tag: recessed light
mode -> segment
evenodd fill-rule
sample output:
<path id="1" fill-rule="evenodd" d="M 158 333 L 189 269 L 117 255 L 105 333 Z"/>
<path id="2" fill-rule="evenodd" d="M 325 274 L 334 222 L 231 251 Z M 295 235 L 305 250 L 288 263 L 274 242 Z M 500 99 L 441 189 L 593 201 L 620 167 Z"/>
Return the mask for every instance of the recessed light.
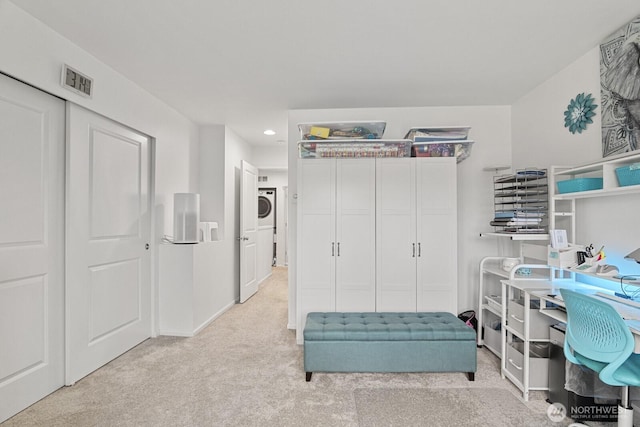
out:
<path id="1" fill-rule="evenodd" d="M 266 136 L 267 135 L 271 136 L 276 134 L 276 132 L 275 131 L 271 129 L 268 129 L 263 132 Z"/>
<path id="2" fill-rule="evenodd" d="M 280 143 L 285 143 L 286 141 L 282 139 L 279 139 L 275 142 Z"/>

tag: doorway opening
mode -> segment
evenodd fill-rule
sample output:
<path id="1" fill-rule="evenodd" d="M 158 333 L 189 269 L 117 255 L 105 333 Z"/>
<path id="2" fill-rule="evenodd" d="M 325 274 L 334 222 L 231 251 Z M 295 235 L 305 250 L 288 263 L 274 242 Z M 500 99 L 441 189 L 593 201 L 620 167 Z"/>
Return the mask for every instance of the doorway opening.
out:
<path id="1" fill-rule="evenodd" d="M 260 235 L 267 240 L 264 246 L 265 256 L 271 264 L 271 267 L 275 267 L 277 260 L 277 241 L 276 237 L 277 233 L 277 189 L 273 187 L 267 188 L 258 188 L 258 227 Z"/>

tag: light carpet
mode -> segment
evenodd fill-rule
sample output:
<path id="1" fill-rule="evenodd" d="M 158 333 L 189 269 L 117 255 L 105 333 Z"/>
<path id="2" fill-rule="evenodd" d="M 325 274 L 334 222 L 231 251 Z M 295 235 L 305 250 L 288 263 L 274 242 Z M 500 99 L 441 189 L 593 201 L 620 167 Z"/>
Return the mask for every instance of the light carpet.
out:
<path id="1" fill-rule="evenodd" d="M 420 425 L 431 426 L 443 419 L 448 427 L 450 420 L 470 426 L 531 425 L 531 420 L 545 422 L 546 406 L 544 392 L 534 393 L 530 401 L 525 403 L 519 400 L 520 393 L 512 384 L 500 377 L 499 360 L 486 350 L 478 350 L 478 369 L 475 382 L 469 382 L 464 373 L 314 373 L 311 383 L 305 382 L 301 346 L 296 345 L 295 332 L 287 329 L 287 268 L 275 268 L 272 276 L 261 285 L 259 292 L 245 303 L 236 305 L 193 338 L 160 337 L 148 340 L 71 386 L 60 389 L 7 421 L 5 426 L 306 426 L 343 426 L 394 425 L 396 413 L 401 412 Z"/>
<path id="2" fill-rule="evenodd" d="M 535 413 L 523 405 L 509 390 L 494 388 L 460 389 L 358 389 L 354 391 L 359 425 L 365 427 L 400 426 L 404 427 L 417 426 L 449 427 L 490 426 L 498 427 L 529 426 L 557 426 L 557 423 L 552 423 L 545 414 Z M 496 407 L 496 401 L 501 403 Z"/>

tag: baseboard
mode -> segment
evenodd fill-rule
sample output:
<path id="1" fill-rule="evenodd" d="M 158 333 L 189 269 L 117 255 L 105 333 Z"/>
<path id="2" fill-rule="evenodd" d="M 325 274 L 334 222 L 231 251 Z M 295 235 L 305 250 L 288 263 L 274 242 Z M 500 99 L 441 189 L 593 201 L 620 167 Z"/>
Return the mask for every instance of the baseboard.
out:
<path id="1" fill-rule="evenodd" d="M 273 273 L 271 271 L 270 273 L 261 279 L 258 284 L 262 284 L 265 280 L 272 276 Z"/>
<path id="2" fill-rule="evenodd" d="M 194 335 L 198 333 L 227 311 L 235 305 L 235 301 L 232 301 L 226 305 L 204 322 L 198 327 L 194 330 Z"/>
<path id="3" fill-rule="evenodd" d="M 158 335 L 166 336 L 189 337 L 193 337 L 236 304 L 235 300 L 229 303 L 217 312 L 215 313 L 192 331 L 179 330 L 169 329 L 163 329 L 159 331 Z"/>
<path id="4" fill-rule="evenodd" d="M 195 334 L 195 332 L 186 332 L 183 330 L 181 330 L 164 329 L 159 331 L 158 336 L 164 336 L 185 337 L 193 337 Z"/>

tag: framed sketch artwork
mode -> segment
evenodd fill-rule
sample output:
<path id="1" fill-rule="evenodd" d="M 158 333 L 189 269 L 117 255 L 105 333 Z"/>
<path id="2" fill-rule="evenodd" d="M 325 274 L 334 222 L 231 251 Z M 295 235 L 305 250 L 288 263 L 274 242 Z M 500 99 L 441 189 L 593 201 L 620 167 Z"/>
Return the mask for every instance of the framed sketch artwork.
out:
<path id="1" fill-rule="evenodd" d="M 602 130 L 603 157 L 640 149 L 640 15 L 628 24 L 617 31 L 600 46 L 600 67 Z"/>

